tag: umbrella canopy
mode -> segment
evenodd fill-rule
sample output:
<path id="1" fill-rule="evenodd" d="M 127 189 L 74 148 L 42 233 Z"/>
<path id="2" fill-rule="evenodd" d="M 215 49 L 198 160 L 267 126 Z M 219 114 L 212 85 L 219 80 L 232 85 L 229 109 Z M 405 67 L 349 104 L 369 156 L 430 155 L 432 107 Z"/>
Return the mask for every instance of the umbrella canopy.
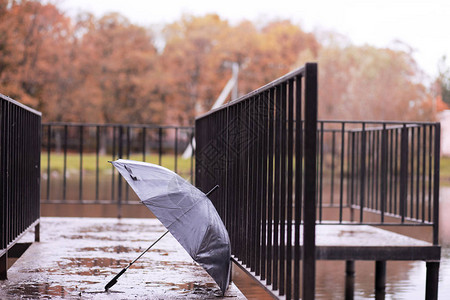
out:
<path id="1" fill-rule="evenodd" d="M 228 233 L 221 219 L 213 205 L 206 195 L 187 181 L 172 171 L 158 165 L 136 161 L 119 159 L 112 163 L 132 188 L 140 199 L 172 234 L 195 261 L 199 263 L 217 283 L 224 294 L 229 284 L 231 261 L 230 263 L 231 254 L 230 243 Z"/>

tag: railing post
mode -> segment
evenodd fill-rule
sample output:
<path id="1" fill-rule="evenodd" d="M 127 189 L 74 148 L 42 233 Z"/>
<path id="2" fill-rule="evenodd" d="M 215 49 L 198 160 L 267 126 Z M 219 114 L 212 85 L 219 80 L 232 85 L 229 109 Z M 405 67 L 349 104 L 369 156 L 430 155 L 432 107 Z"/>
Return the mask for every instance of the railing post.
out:
<path id="1" fill-rule="evenodd" d="M 360 166 L 361 170 L 359 171 L 361 172 L 360 177 L 360 222 L 363 222 L 363 219 L 364 209 L 366 205 L 365 202 L 365 191 L 366 169 L 366 132 L 365 123 L 362 123 L 361 142 L 361 153 Z"/>
<path id="2" fill-rule="evenodd" d="M 383 125 L 381 141 L 381 172 L 380 181 L 381 179 L 380 187 L 381 191 L 380 192 L 380 201 L 381 219 L 381 223 L 385 222 L 384 221 L 384 215 L 386 210 L 387 198 L 387 184 L 388 176 L 387 172 L 388 160 L 388 152 L 387 154 L 388 143 L 386 127 L 385 122 Z"/>
<path id="3" fill-rule="evenodd" d="M 118 203 L 118 218 L 120 219 L 122 216 L 122 181 L 121 176 L 118 176 Z M 120 160 L 123 156 L 123 126 L 121 125 L 119 126 L 118 151 L 118 157 Z"/>
<path id="4" fill-rule="evenodd" d="M 304 221 L 303 264 L 303 299 L 314 299 L 315 295 L 315 233 L 316 211 L 316 150 L 317 146 L 316 142 L 317 126 L 317 91 L 318 87 L 317 80 L 317 64 L 306 64 L 305 67 L 305 161 L 305 165 L 304 178 L 305 182 L 304 189 L 304 208 L 303 217 Z"/>
<path id="5" fill-rule="evenodd" d="M 434 199 L 433 206 L 433 244 L 438 246 L 439 240 L 438 242 L 439 236 L 439 201 L 440 179 L 440 123 L 435 123 L 434 148 L 434 169 L 433 188 L 434 186 L 433 195 L 433 201 Z"/>
<path id="6" fill-rule="evenodd" d="M 408 183 L 407 185 L 408 163 L 408 130 L 405 123 L 401 131 L 401 144 L 400 173 L 400 210 L 401 222 L 404 223 L 406 210 L 407 198 L 407 189 Z"/>

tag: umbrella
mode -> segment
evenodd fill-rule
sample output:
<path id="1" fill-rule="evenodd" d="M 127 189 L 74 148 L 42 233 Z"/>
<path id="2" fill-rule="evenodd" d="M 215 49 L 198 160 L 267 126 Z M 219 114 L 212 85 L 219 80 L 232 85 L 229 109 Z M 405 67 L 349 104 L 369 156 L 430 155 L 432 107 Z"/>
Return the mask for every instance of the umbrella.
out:
<path id="1" fill-rule="evenodd" d="M 187 181 L 172 171 L 158 165 L 136 161 L 120 159 L 110 163 L 118 170 L 142 201 L 171 233 L 196 262 L 200 264 L 215 281 L 224 295 L 229 284 L 231 261 L 230 243 L 228 233 L 221 219 L 213 205 L 206 195 Z"/>

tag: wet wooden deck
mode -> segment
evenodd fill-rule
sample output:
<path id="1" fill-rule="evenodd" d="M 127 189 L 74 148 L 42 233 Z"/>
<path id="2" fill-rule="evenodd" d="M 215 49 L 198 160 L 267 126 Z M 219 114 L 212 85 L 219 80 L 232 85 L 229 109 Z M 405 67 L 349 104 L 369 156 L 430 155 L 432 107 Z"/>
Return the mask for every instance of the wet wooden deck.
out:
<path id="1" fill-rule="evenodd" d="M 41 218 L 41 242 L 33 243 L 8 271 L 8 280 L 0 282 L 0 298 L 65 297 L 63 298 L 80 297 L 89 299 L 160 298 L 216 299 L 220 293 L 219 288 L 204 270 L 196 264 L 171 235 L 165 237 L 125 273 L 108 293 L 104 293 L 104 286 L 109 280 L 160 236 L 166 230 L 157 219 L 76 218 Z M 317 225 L 316 230 L 316 259 L 353 261 L 358 260 L 385 261 L 392 260 L 411 260 L 440 261 L 440 247 L 424 241 L 389 231 L 366 225 Z M 244 300 L 246 297 L 233 282 L 225 296 Z M 34 235 L 32 231 L 20 240 L 25 246 L 34 240 Z M 257 289 L 246 295 L 254 299 L 267 295 Z M 234 275 L 241 271 L 235 268 Z M 254 289 L 254 285 L 246 290 Z"/>
<path id="2" fill-rule="evenodd" d="M 41 241 L 32 244 L 8 271 L 8 279 L 0 282 L 0 299 L 37 298 L 128 299 L 134 298 L 141 299 L 214 299 L 221 298 L 220 289 L 209 275 L 196 263 L 170 234 L 166 236 L 128 270 L 108 292 L 103 291 L 105 284 L 131 261 L 135 258 L 166 230 L 157 219 L 124 219 L 92 218 L 41 218 Z M 238 288 L 232 283 L 224 296 L 242 300 L 246 298 Z M 23 245 L 34 240 L 34 234 L 31 232 L 20 241 Z"/>

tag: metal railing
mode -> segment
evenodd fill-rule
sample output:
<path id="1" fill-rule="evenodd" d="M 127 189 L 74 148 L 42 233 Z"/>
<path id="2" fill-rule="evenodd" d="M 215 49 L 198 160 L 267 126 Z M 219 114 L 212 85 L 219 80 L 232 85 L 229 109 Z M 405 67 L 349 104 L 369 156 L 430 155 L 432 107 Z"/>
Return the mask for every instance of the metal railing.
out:
<path id="1" fill-rule="evenodd" d="M 419 122 L 319 121 L 317 139 L 317 164 L 317 202 L 318 208 L 317 219 L 319 224 L 357 224 L 419 226 L 433 226 L 433 244 L 438 244 L 439 172 L 440 144 L 440 125 L 436 123 Z"/>
<path id="2" fill-rule="evenodd" d="M 211 198 L 226 226 L 232 243 L 232 253 L 238 262 L 254 273 L 257 278 L 287 299 L 314 299 L 315 249 L 315 226 L 335 224 L 432 227 L 433 231 L 433 244 L 438 245 L 440 127 L 439 123 L 415 122 L 317 121 L 317 88 L 316 65 L 308 64 L 303 68 L 293 72 L 252 93 L 196 119 L 196 185 L 204 191 L 218 183 L 221 187 Z"/>
<path id="3" fill-rule="evenodd" d="M 303 299 L 313 299 L 315 287 L 316 162 L 317 110 L 317 64 L 307 64 L 303 67 L 241 98 L 198 118 L 196 122 L 196 185 L 204 191 L 218 183 L 221 187 L 211 198 L 224 222 L 230 235 L 234 257 L 274 290 L 279 290 L 279 295 L 286 295 L 287 299 L 300 299 L 300 286 Z"/>
<path id="4" fill-rule="evenodd" d="M 188 179 L 193 180 L 193 167 L 194 161 L 192 153 L 185 160 L 181 157 L 186 148 L 192 143 L 193 133 L 193 127 L 145 125 L 97 124 L 62 123 L 44 123 L 42 127 L 43 136 L 41 157 L 42 165 L 42 179 L 41 202 L 48 204 L 68 203 L 73 204 L 101 203 L 118 204 L 135 204 L 140 203 L 138 198 L 131 191 L 109 162 L 120 158 L 151 162 L 161 165 L 173 170 Z"/>
<path id="5" fill-rule="evenodd" d="M 0 94 L 0 194 L 0 279 L 6 279 L 7 259 L 8 251 L 22 235 L 31 227 L 38 225 L 40 214 L 39 198 L 40 184 L 40 163 L 41 113 L 31 109 L 5 96 Z"/>

